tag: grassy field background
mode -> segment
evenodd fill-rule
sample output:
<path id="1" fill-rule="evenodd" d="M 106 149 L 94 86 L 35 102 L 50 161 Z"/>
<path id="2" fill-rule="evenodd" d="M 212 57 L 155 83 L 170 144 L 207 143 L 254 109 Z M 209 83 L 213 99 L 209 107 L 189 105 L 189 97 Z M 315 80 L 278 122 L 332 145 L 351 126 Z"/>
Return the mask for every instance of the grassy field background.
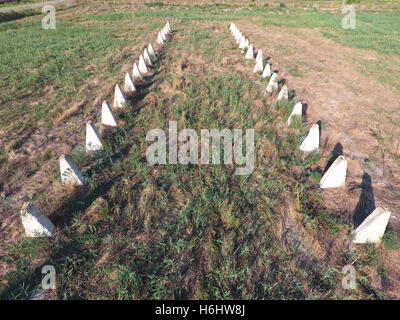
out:
<path id="1" fill-rule="evenodd" d="M 320 206 L 321 197 L 315 186 L 321 176 L 306 169 L 318 161 L 318 157 L 303 157 L 296 149 L 308 131 L 302 121 L 296 121 L 293 128 L 283 130 L 279 124 L 286 120 L 294 103 L 272 105 L 265 101 L 257 84 L 229 65 L 224 66 L 224 57 L 238 55 L 227 30 L 230 20 L 251 19 L 258 24 L 295 28 L 318 29 L 321 35 L 348 47 L 371 50 L 387 58 L 386 69 L 382 68 L 382 81 L 396 88 L 399 84 L 390 72 L 390 58 L 400 54 L 400 11 L 375 12 L 363 11 L 357 13 L 357 32 L 341 29 L 341 15 L 322 11 L 248 6 L 240 9 L 230 5 L 165 5 L 161 3 L 150 3 L 139 9 L 127 9 L 118 5 L 90 3 L 75 9 L 61 10 L 57 14 L 57 30 L 41 30 L 41 15 L 31 11 L 20 19 L 0 23 L 0 134 L 0 171 L 3 209 L 7 210 L 7 199 L 13 200 L 13 189 L 6 197 L 5 189 L 43 170 L 52 184 L 37 188 L 30 196 L 61 227 L 57 239 L 24 239 L 3 242 L 0 256 L 3 264 L 11 267 L 1 281 L 1 297 L 12 299 L 27 298 L 40 285 L 40 265 L 53 264 L 57 271 L 57 298 L 174 299 L 190 298 L 209 299 L 290 299 L 384 298 L 386 294 L 371 288 L 362 270 L 358 290 L 349 295 L 340 288 L 340 269 L 327 264 L 307 250 L 307 245 L 294 230 L 283 241 L 278 226 L 295 211 L 300 212 L 301 226 L 318 237 L 334 238 L 347 231 L 348 226 Z M 105 136 L 105 151 L 95 157 L 86 155 L 81 144 L 73 146 L 70 156 L 91 183 L 86 191 L 52 193 L 59 180 L 56 161 L 60 151 L 48 146 L 37 152 L 27 171 L 25 161 L 16 161 L 17 155 L 25 153 L 26 142 L 34 132 L 78 123 L 77 116 L 69 112 L 72 105 L 83 98 L 85 107 L 77 112 L 80 118 L 93 116 L 99 106 L 91 104 L 101 96 L 111 99 L 112 92 L 104 92 L 107 83 L 115 84 L 122 79 L 121 67 L 130 66 L 140 47 L 155 39 L 155 33 L 168 19 L 177 32 L 158 57 L 155 76 L 149 86 L 143 84 L 140 97 L 117 115 L 125 126 Z M 166 128 L 166 119 L 177 119 L 179 128 L 263 128 L 256 142 L 258 160 L 255 172 L 249 177 L 235 177 L 231 166 L 149 166 L 144 158 L 146 132 L 153 128 Z M 355 255 L 343 252 L 337 263 L 357 263 L 360 269 L 374 268 L 384 275 L 379 251 L 371 245 Z M 84 135 L 83 126 L 69 133 L 79 138 Z M 40 168 L 46 161 L 53 161 L 54 167 Z M 306 172 L 299 176 L 296 169 Z"/>

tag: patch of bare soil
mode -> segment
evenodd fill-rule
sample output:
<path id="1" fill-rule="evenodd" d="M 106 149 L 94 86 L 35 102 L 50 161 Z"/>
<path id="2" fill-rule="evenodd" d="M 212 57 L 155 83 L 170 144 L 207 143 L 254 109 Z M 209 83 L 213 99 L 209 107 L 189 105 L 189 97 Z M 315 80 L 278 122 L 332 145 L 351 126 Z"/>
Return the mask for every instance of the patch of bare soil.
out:
<path id="1" fill-rule="evenodd" d="M 392 87 L 383 85 L 373 78 L 360 72 L 361 66 L 356 63 L 354 57 L 376 60 L 385 59 L 374 52 L 347 48 L 321 36 L 317 30 L 292 29 L 273 27 L 261 27 L 250 22 L 235 23 L 250 39 L 257 49 L 261 49 L 272 65 L 272 70 L 279 70 L 279 79 L 285 79 L 290 90 L 296 90 L 296 96 L 302 103 L 307 105 L 306 119 L 309 124 L 322 121 L 321 145 L 323 146 L 320 168 L 322 173 L 326 170 L 328 159 L 343 154 L 348 160 L 346 187 L 340 189 L 323 191 L 325 207 L 339 215 L 351 225 L 357 226 L 378 206 L 387 207 L 392 213 L 388 228 L 400 235 L 400 167 L 392 155 L 400 153 L 400 143 L 396 137 L 400 136 L 400 113 L 400 97 Z M 386 286 L 389 296 L 400 297 L 399 283 L 400 263 L 399 251 L 386 251 L 385 268 L 389 273 Z M 378 106 L 380 111 L 376 112 Z"/>

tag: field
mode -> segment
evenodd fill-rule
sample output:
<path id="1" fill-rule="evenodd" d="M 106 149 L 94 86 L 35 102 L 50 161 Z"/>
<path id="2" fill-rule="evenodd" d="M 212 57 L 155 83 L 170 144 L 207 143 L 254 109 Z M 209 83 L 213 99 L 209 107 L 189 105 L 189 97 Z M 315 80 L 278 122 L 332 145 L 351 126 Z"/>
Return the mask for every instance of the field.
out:
<path id="1" fill-rule="evenodd" d="M 57 275 L 57 288 L 46 294 L 46 299 L 398 299 L 400 276 L 400 143 L 397 138 L 400 133 L 400 13 L 395 0 L 378 8 L 364 4 L 357 12 L 356 30 L 342 30 L 340 4 L 327 10 L 309 4 L 262 3 L 194 4 L 148 2 L 79 1 L 57 6 L 56 30 L 42 30 L 42 12 L 34 9 L 0 14 L 0 290 L 1 299 L 28 299 L 41 285 L 43 265 L 54 265 Z M 255 170 L 248 176 L 234 175 L 234 165 L 150 165 L 146 159 L 146 133 L 155 127 L 166 131 L 171 120 L 177 121 L 178 129 L 229 128 L 255 129 Z M 100 125 L 101 104 L 104 99 L 112 103 L 115 83 L 122 85 L 125 75 L 150 41 L 158 52 L 151 76 L 136 85 L 138 93 L 129 97 L 127 105 L 116 112 L 119 122 L 118 129 Z M 292 91 L 290 102 L 276 102 L 276 96 L 264 93 L 269 81 L 252 72 L 255 63 L 244 59 L 228 29 L 232 21 L 264 55 Z M 377 206 L 388 207 L 392 215 L 381 244 L 352 246 L 349 235 L 360 219 Z M 57 226 L 54 238 L 26 238 L 20 217 L 20 209 L 25 200 L 33 203 Z M 342 153 L 348 160 L 346 187 L 322 191 L 317 185 L 329 164 Z M 61 185 L 58 158 L 67 153 L 89 181 L 85 187 L 66 187 Z M 311 124 L 322 122 L 320 154 L 303 155 L 299 149 Z M 88 119 L 95 122 L 104 140 L 104 150 L 95 154 L 85 153 L 85 124 Z M 351 264 L 357 269 L 357 289 L 342 289 L 342 268 Z M 285 124 L 296 101 L 302 101 L 306 107 L 305 119 L 296 119 L 290 127 Z M 174 32 L 164 46 L 156 45 L 157 33 L 168 20 Z"/>

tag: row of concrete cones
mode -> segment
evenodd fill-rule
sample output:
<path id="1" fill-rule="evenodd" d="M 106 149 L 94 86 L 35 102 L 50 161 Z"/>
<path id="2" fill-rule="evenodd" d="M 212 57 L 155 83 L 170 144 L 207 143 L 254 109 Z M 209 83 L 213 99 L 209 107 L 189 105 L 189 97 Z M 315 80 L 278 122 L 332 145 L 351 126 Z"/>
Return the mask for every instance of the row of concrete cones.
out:
<path id="1" fill-rule="evenodd" d="M 125 94 L 130 95 L 136 93 L 135 81 L 143 81 L 150 72 L 150 68 L 154 63 L 157 57 L 156 53 L 151 43 L 150 43 L 139 56 L 138 63 L 134 62 L 132 70 L 132 76 L 128 71 L 125 75 L 124 82 L 124 93 L 118 83 L 115 87 L 114 94 L 113 108 L 124 108 L 126 104 Z M 22 205 L 21 211 L 22 223 L 24 227 L 26 236 L 33 237 L 54 236 L 55 226 L 48 218 L 41 214 L 40 210 L 33 204 L 27 202 Z M 67 155 L 62 155 L 59 160 L 59 164 L 62 184 L 84 185 L 85 181 L 84 177 L 80 171 Z M 92 121 L 86 122 L 86 142 L 85 144 L 86 152 L 96 152 L 103 150 L 103 141 L 101 135 Z M 101 123 L 106 126 L 117 127 L 117 120 L 108 102 L 103 100 L 101 111 Z M 162 46 L 172 32 L 172 30 L 168 21 L 159 33 L 158 31 L 157 43 Z"/>
<path id="2" fill-rule="evenodd" d="M 352 232 L 354 243 L 376 243 L 380 241 L 386 229 L 391 213 L 386 208 L 378 207 Z M 345 185 L 347 170 L 347 159 L 341 154 L 332 164 L 322 177 L 319 183 L 320 187 L 324 189 L 329 188 L 337 188 Z M 279 91 L 279 80 L 277 72 L 271 73 L 271 65 L 267 62 L 264 68 L 263 55 L 261 49 L 257 49 L 256 62 L 252 73 L 261 73 L 261 78 L 270 78 L 266 90 L 267 95 Z M 245 60 L 254 60 L 255 52 L 255 48 L 240 30 L 236 27 L 234 23 L 231 23 L 229 29 L 236 42 L 243 53 L 246 49 Z M 319 153 L 320 135 L 320 128 L 318 124 L 313 124 L 310 129 L 308 134 L 300 146 L 300 150 L 306 153 L 313 152 Z M 287 122 L 289 127 L 292 122 L 294 116 L 303 117 L 303 107 L 300 101 L 295 104 Z M 284 100 L 289 100 L 289 91 L 287 85 L 283 85 L 280 89 L 277 99 L 278 102 Z"/>

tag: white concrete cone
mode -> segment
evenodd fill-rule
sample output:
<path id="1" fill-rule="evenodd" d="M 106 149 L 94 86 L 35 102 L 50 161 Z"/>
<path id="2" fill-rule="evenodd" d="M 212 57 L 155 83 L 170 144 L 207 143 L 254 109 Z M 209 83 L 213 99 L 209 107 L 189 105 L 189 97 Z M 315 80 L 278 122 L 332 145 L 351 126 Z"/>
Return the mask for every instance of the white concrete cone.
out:
<path id="1" fill-rule="evenodd" d="M 260 59 L 256 59 L 256 64 L 253 70 L 253 73 L 259 72 L 263 72 L 263 60 L 259 58 Z"/>
<path id="2" fill-rule="evenodd" d="M 161 35 L 161 31 L 160 33 L 159 31 L 157 39 L 157 43 L 162 45 L 163 43 L 164 45 L 164 41 Z"/>
<path id="3" fill-rule="evenodd" d="M 263 60 L 262 50 L 259 49 L 257 52 L 256 60 L 260 59 Z"/>
<path id="4" fill-rule="evenodd" d="M 313 124 L 307 136 L 300 146 L 300 150 L 306 152 L 319 152 L 319 125 L 317 124 Z"/>
<path id="5" fill-rule="evenodd" d="M 118 84 L 115 86 L 114 99 L 114 105 L 113 103 L 114 108 L 118 107 L 122 108 L 126 102 L 125 98 L 119 85 Z"/>
<path id="6" fill-rule="evenodd" d="M 379 243 L 385 231 L 391 215 L 391 212 L 384 208 L 378 206 L 352 233 L 353 237 L 353 242 L 358 244 L 371 243 Z"/>
<path id="7" fill-rule="evenodd" d="M 163 29 L 164 30 L 164 34 L 167 36 L 169 33 L 169 31 L 167 25 L 165 25 Z"/>
<path id="8" fill-rule="evenodd" d="M 167 21 L 167 25 L 169 32 L 172 32 L 172 29 L 170 25 L 169 21 Z"/>
<path id="9" fill-rule="evenodd" d="M 232 22 L 231 21 L 229 28 L 230 31 L 232 31 L 233 27 L 234 26 Z"/>
<path id="10" fill-rule="evenodd" d="M 246 40 L 244 36 L 242 36 L 240 40 L 239 49 L 244 49 L 246 46 Z"/>
<path id="11" fill-rule="evenodd" d="M 148 52 L 147 49 L 148 48 L 145 48 L 143 54 L 144 59 L 147 64 L 147 65 L 152 66 L 152 62 Z"/>
<path id="12" fill-rule="evenodd" d="M 125 76 L 124 83 L 124 91 L 127 93 L 131 93 L 136 91 L 136 88 L 132 79 L 128 71 Z"/>
<path id="13" fill-rule="evenodd" d="M 266 89 L 267 92 L 270 93 L 271 93 L 278 90 L 278 75 L 275 73 L 273 73 Z"/>
<path id="14" fill-rule="evenodd" d="M 103 149 L 102 140 L 101 136 L 96 127 L 90 120 L 86 124 L 86 152 L 97 151 L 98 151 Z"/>
<path id="15" fill-rule="evenodd" d="M 250 46 L 249 46 L 245 56 L 245 59 L 254 59 L 254 53 L 253 46 L 251 43 Z"/>
<path id="16" fill-rule="evenodd" d="M 337 188 L 343 186 L 345 183 L 347 167 L 347 161 L 344 156 L 339 156 L 333 163 L 328 170 L 324 175 L 320 181 L 320 184 L 319 182 L 321 188 Z"/>
<path id="17" fill-rule="evenodd" d="M 142 55 L 140 54 L 139 58 L 139 62 L 138 67 L 141 74 L 145 74 L 149 72 L 148 71 L 146 64 Z"/>
<path id="18" fill-rule="evenodd" d="M 262 74 L 262 78 L 271 77 L 271 72 L 270 65 L 271 64 L 267 63 Z"/>
<path id="19" fill-rule="evenodd" d="M 240 40 L 242 36 L 240 32 L 240 30 L 239 32 L 238 30 L 234 32 L 234 35 L 233 35 L 236 42 L 239 43 Z"/>
<path id="20" fill-rule="evenodd" d="M 288 87 L 285 85 L 284 84 L 278 96 L 277 100 L 280 101 L 283 99 L 289 100 L 288 99 Z"/>
<path id="21" fill-rule="evenodd" d="M 246 39 L 245 44 L 245 48 L 248 48 L 250 45 L 249 41 L 250 40 Z"/>
<path id="22" fill-rule="evenodd" d="M 48 218 L 41 214 L 38 208 L 32 204 L 27 202 L 23 204 L 23 205 L 20 211 L 23 225 L 25 230 L 25 235 L 28 237 L 50 237 L 54 236 L 55 226 Z"/>
<path id="23" fill-rule="evenodd" d="M 290 126 L 292 119 L 293 116 L 302 116 L 302 106 L 301 102 L 297 102 L 294 107 L 291 114 L 290 115 L 288 119 L 288 126 Z"/>
<path id="24" fill-rule="evenodd" d="M 143 79 L 141 74 L 136 63 L 134 63 L 132 73 L 134 79 L 138 79 L 141 80 Z"/>
<path id="25" fill-rule="evenodd" d="M 163 40 L 164 41 L 166 41 L 166 36 L 163 28 L 160 33 Z"/>
<path id="26" fill-rule="evenodd" d="M 61 180 L 62 184 L 66 184 L 71 183 L 78 185 L 84 185 L 85 181 L 83 176 L 81 172 L 79 171 L 70 158 L 66 155 L 62 155 L 60 158 L 60 168 Z"/>
<path id="27" fill-rule="evenodd" d="M 155 59 L 156 57 L 156 55 L 152 45 L 151 46 L 151 42 L 148 46 L 148 52 L 151 58 Z"/>
<path id="28" fill-rule="evenodd" d="M 107 101 L 103 101 L 102 105 L 101 122 L 102 124 L 110 126 L 117 126 L 117 121 L 116 123 L 115 117 Z"/>

